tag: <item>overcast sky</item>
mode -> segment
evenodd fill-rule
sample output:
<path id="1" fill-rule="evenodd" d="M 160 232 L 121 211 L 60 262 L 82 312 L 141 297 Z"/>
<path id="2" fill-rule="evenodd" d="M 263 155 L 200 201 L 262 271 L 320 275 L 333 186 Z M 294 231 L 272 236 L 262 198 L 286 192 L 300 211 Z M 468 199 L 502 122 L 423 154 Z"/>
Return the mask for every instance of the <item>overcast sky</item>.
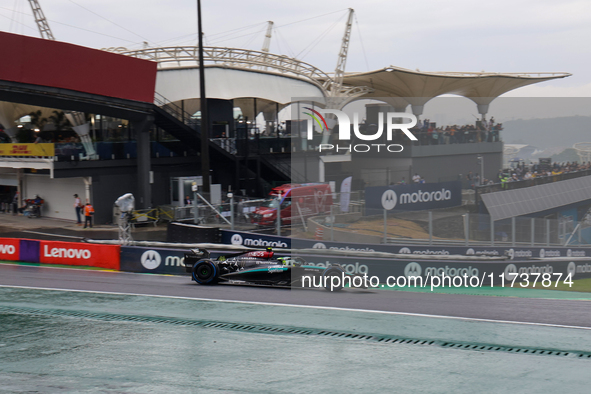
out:
<path id="1" fill-rule="evenodd" d="M 500 0 L 484 2 L 470 0 L 419 0 L 406 2 L 387 0 L 301 0 L 297 1 L 257 0 L 244 1 L 202 0 L 206 44 L 261 50 L 267 20 L 273 20 L 276 26 L 271 43 L 271 52 L 297 57 L 328 72 L 334 71 L 348 7 L 355 8 L 355 18 L 346 71 L 368 71 L 392 65 L 425 71 L 555 72 L 570 72 L 572 77 L 520 89 L 508 95 L 516 96 L 591 97 L 591 44 L 591 1 L 562 0 Z M 196 0 L 38 0 L 57 40 L 96 48 L 115 47 L 141 48 L 144 40 L 151 46 L 196 44 Z M 0 30 L 38 37 L 38 31 L 27 0 L 0 0 Z"/>

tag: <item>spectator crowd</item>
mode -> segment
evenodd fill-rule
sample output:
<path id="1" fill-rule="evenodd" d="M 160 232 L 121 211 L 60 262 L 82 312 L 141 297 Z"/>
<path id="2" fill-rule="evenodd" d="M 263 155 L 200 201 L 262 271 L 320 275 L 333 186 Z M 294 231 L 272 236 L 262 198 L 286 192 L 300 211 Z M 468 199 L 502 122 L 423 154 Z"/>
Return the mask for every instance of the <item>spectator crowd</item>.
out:
<path id="1" fill-rule="evenodd" d="M 494 179 L 481 178 L 480 174 L 469 172 L 462 177 L 463 188 L 473 188 L 481 186 L 500 185 L 504 190 L 508 183 L 538 179 L 544 183 L 557 181 L 565 179 L 560 175 L 569 174 L 574 174 L 568 178 L 590 175 L 584 171 L 591 171 L 591 162 L 578 163 L 576 162 L 571 162 L 557 163 L 531 163 L 528 165 L 521 163 L 512 168 L 500 169 Z"/>
<path id="2" fill-rule="evenodd" d="M 568 173 L 574 173 L 584 171 L 591 169 L 591 163 L 589 162 L 582 163 L 572 162 L 566 162 L 566 163 L 538 164 L 531 163 L 528 165 L 522 163 L 513 168 L 499 171 L 498 176 L 498 183 L 520 181 L 543 177 L 555 176 Z"/>
<path id="3" fill-rule="evenodd" d="M 495 123 L 494 116 L 488 122 L 484 119 L 473 124 L 461 125 L 449 125 L 445 127 L 438 127 L 427 118 L 423 121 L 419 120 L 416 127 L 411 130 L 418 140 L 416 145 L 429 145 L 452 144 L 465 143 L 488 142 L 495 142 L 500 140 L 499 132 L 503 129 L 501 123 Z"/>

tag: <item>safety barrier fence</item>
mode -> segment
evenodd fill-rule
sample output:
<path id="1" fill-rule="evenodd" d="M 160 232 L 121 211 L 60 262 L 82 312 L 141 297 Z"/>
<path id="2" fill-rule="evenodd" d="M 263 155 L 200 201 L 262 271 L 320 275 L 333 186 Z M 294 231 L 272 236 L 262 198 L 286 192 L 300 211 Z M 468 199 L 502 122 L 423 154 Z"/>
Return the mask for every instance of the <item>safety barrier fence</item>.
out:
<path id="1" fill-rule="evenodd" d="M 551 175 L 541 175 L 531 179 L 516 181 L 499 182 L 491 185 L 475 186 L 476 194 L 476 201 L 478 202 L 481 195 L 488 193 L 526 188 L 534 186 L 582 177 L 591 175 L 591 170 L 583 170 L 579 171 L 575 171 Z"/>
<path id="2" fill-rule="evenodd" d="M 303 258 L 308 264 L 323 267 L 339 264 L 345 272 L 378 277 L 381 283 L 386 283 L 389 277 L 402 277 L 417 276 L 423 278 L 445 275 L 452 278 L 477 276 L 483 285 L 500 285 L 505 277 L 505 284 L 515 274 L 561 274 L 576 279 L 591 277 L 591 249 L 568 249 L 562 248 L 550 249 L 459 248 L 455 247 L 441 248 L 404 247 L 392 245 L 372 245 L 325 243 L 281 237 L 265 237 L 252 233 L 224 231 L 221 239 L 228 244 L 258 248 L 274 245 L 277 255 L 296 255 Z M 163 246 L 126 246 L 86 243 L 43 241 L 26 239 L 0 238 L 0 260 L 22 261 L 35 263 L 98 267 L 99 268 L 132 272 L 186 275 L 184 261 L 187 245 L 175 248 L 173 244 Z M 212 245 L 212 258 L 228 253 L 226 245 Z M 497 256 L 488 260 L 482 256 Z"/>

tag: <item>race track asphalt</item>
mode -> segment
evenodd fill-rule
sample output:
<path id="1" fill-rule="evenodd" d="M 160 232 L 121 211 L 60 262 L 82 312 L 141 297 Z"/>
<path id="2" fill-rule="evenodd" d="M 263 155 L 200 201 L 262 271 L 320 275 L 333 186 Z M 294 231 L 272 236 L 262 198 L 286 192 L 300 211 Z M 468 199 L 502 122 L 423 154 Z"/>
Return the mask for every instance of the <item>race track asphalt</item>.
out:
<path id="1" fill-rule="evenodd" d="M 347 289 L 337 293 L 331 293 L 323 290 L 309 289 L 292 290 L 261 287 L 235 286 L 231 285 L 201 286 L 192 282 L 188 276 L 172 276 L 72 269 L 8 264 L 0 264 L 0 286 L 10 286 L 115 293 L 179 297 L 207 300 L 242 301 L 306 306 L 310 306 L 442 316 L 458 318 L 477 319 L 591 328 L 591 301 L 560 299 L 501 297 L 475 295 L 375 290 Z"/>

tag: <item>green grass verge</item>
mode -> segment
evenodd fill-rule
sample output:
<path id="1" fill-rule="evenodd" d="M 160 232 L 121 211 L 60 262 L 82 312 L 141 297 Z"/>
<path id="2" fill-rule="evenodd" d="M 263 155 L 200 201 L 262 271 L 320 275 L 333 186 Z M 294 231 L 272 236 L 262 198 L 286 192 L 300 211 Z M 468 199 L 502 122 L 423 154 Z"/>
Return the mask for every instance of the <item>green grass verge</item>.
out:
<path id="1" fill-rule="evenodd" d="M 66 265 L 50 264 L 32 263 L 28 262 L 8 261 L 0 261 L 1 264 L 21 265 L 28 266 L 42 266 L 47 267 L 70 268 L 82 269 L 93 270 L 99 270 L 103 271 L 107 269 L 99 267 L 84 266 Z"/>
<path id="2" fill-rule="evenodd" d="M 572 286 L 565 284 L 561 281 L 555 286 L 556 282 L 552 281 L 551 287 L 544 287 L 538 282 L 535 287 L 531 286 L 525 287 L 522 288 L 536 289 L 565 291 L 584 292 L 591 292 L 591 278 L 581 279 L 573 280 Z M 519 283 L 515 283 L 514 287 L 521 287 Z"/>

